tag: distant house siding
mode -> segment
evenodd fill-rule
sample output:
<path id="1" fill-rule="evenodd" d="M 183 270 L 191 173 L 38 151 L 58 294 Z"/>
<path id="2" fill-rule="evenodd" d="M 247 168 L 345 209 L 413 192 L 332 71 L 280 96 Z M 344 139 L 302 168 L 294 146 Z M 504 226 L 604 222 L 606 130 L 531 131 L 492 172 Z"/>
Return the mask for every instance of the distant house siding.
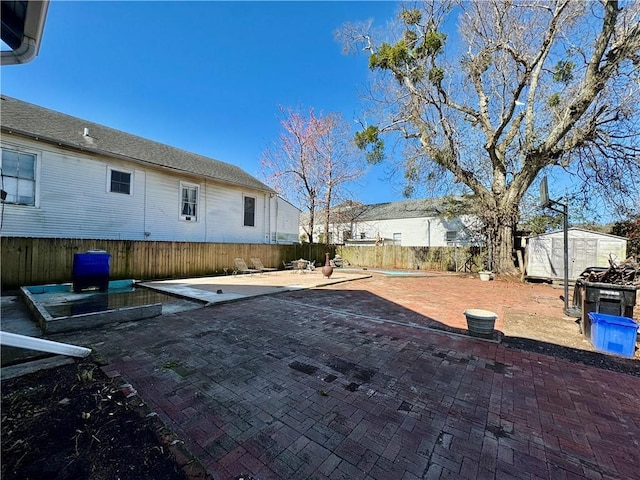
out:
<path id="1" fill-rule="evenodd" d="M 369 240 L 366 244 L 371 244 L 378 234 L 384 243 L 393 241 L 394 237 L 400 238 L 400 246 L 411 247 L 440 247 L 453 245 L 455 243 L 447 240 L 447 232 L 456 232 L 456 244 L 465 246 L 478 244 L 478 241 L 473 239 L 470 232 L 474 226 L 475 218 L 467 215 L 452 219 L 445 219 L 437 217 L 424 217 L 375 220 L 358 220 L 348 224 L 342 224 L 330 225 L 330 231 L 332 235 L 332 240 L 336 243 L 345 243 L 344 232 L 350 230 L 354 245 Z M 314 239 L 320 239 L 324 232 L 324 225 L 316 225 L 314 229 Z M 301 232 L 305 231 L 301 226 Z"/>
<path id="2" fill-rule="evenodd" d="M 270 232 L 267 219 L 274 206 L 265 192 L 227 185 L 186 173 L 167 171 L 130 162 L 63 149 L 49 144 L 3 134 L 2 149 L 23 150 L 37 155 L 36 206 L 3 204 L 2 235 L 25 237 L 84 238 L 210 242 L 269 243 Z M 197 220 L 191 222 L 181 219 L 181 182 L 199 186 Z M 131 194 L 109 192 L 109 169 L 131 172 Z M 255 226 L 245 227 L 243 221 L 243 198 L 246 194 L 256 198 Z"/>

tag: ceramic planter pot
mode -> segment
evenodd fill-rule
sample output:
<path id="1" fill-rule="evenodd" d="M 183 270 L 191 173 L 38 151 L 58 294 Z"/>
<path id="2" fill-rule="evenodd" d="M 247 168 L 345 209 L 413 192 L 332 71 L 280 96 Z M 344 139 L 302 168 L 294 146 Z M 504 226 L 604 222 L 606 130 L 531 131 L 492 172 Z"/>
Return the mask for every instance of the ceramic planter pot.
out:
<path id="1" fill-rule="evenodd" d="M 466 319 L 469 332 L 472 335 L 484 337 L 491 337 L 493 334 L 497 317 L 496 313 L 487 310 L 477 309 L 468 309 L 464 312 Z"/>
<path id="2" fill-rule="evenodd" d="M 481 271 L 480 273 L 479 271 L 479 276 L 480 280 L 485 281 L 490 281 L 492 278 L 492 272 Z"/>

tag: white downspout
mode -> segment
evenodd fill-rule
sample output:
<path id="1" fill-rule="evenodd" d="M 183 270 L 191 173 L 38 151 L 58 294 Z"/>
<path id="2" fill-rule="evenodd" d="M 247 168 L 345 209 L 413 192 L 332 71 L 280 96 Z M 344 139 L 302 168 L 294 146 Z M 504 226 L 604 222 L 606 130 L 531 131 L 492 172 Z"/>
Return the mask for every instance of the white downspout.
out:
<path id="1" fill-rule="evenodd" d="M 91 353 L 91 349 L 83 347 L 37 338 L 6 332 L 0 331 L 0 344 L 2 345 L 51 353 L 79 357 L 86 357 Z"/>
<path id="2" fill-rule="evenodd" d="M 275 199 L 275 229 L 275 242 L 277 245 L 278 241 L 278 223 L 279 207 L 279 203 L 278 196 L 276 196 Z"/>

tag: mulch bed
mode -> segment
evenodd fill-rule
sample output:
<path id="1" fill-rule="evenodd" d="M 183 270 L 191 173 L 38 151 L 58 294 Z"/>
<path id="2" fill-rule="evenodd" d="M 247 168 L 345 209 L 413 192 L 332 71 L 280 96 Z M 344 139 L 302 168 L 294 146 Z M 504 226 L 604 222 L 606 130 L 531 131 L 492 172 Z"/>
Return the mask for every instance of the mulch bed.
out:
<path id="1" fill-rule="evenodd" d="M 1 453 L 2 457 L 1 476 L 3 480 L 67 480 L 76 479 L 99 480 L 191 480 L 208 478 L 199 464 L 182 448 L 182 444 L 167 431 L 157 417 L 151 414 L 132 389 L 119 378 L 107 378 L 94 360 L 82 361 L 2 381 Z"/>

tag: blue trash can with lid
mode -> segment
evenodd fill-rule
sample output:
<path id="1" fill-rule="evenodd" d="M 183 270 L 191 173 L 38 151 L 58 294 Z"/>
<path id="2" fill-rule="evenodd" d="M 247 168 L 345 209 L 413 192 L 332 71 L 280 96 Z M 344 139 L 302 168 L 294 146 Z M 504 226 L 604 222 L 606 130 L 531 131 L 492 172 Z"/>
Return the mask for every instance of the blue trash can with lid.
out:
<path id="1" fill-rule="evenodd" d="M 85 253 L 78 253 L 74 254 L 72 275 L 73 281 L 73 291 L 78 292 L 91 288 L 96 288 L 102 291 L 108 291 L 110 268 L 110 254 L 103 250 L 90 250 Z"/>
<path id="2" fill-rule="evenodd" d="M 591 321 L 591 339 L 593 344 L 596 349 L 603 352 L 615 354 L 631 358 L 635 353 L 638 325 L 633 319 L 626 317 L 590 312 L 588 315 Z"/>

